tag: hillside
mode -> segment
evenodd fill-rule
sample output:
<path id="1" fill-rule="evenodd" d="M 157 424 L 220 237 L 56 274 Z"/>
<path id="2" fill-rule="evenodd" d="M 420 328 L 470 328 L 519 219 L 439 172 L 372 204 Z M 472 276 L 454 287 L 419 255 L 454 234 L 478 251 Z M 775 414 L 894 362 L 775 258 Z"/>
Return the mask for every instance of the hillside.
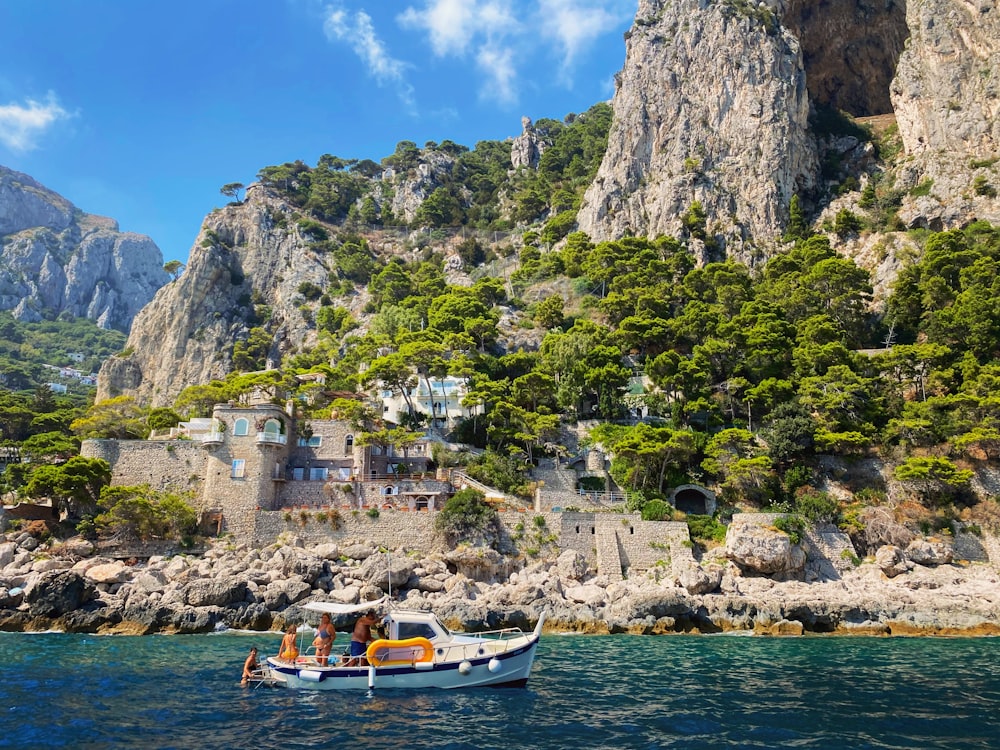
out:
<path id="1" fill-rule="evenodd" d="M 91 319 L 101 327 L 127 332 L 136 313 L 151 300 L 153 293 L 168 280 L 160 250 L 149 237 L 120 230 L 114 220 L 84 213 L 60 196 L 28 176 L 0 166 L 0 310 L 9 310 L 16 319 L 26 322 L 53 320 L 59 316 Z"/>
<path id="2" fill-rule="evenodd" d="M 538 458 L 605 456 L 609 474 L 590 478 L 662 513 L 667 489 L 690 481 L 717 488 L 724 508 L 793 507 L 814 521 L 833 518 L 868 529 L 862 510 L 888 501 L 905 510 L 891 522 L 942 530 L 957 518 L 993 524 L 1000 422 L 994 393 L 1000 347 L 996 281 L 1000 250 L 996 119 L 993 113 L 997 13 L 989 7 L 973 19 L 963 4 L 935 0 L 878 8 L 844 1 L 809 11 L 805 5 L 642 1 L 627 43 L 628 54 L 613 101 L 557 120 L 522 120 L 520 136 L 507 142 L 400 144 L 379 162 L 323 155 L 314 167 L 299 161 L 263 167 L 244 197 L 207 216 L 183 274 L 162 288 L 136 318 L 125 350 L 101 368 L 98 399 L 132 396 L 144 407 L 174 407 L 181 416 L 206 416 L 213 403 L 244 399 L 253 388 L 290 388 L 302 417 L 327 415 L 343 395 L 387 392 L 406 404 L 397 412 L 355 414 L 377 440 L 402 442 L 430 421 L 410 400 L 412 389 L 451 377 L 461 384 L 467 419 L 448 425 L 446 437 L 487 449 L 484 471 L 499 485 L 515 487 Z M 838 478 L 830 474 L 863 459 L 878 462 L 878 471 Z"/>

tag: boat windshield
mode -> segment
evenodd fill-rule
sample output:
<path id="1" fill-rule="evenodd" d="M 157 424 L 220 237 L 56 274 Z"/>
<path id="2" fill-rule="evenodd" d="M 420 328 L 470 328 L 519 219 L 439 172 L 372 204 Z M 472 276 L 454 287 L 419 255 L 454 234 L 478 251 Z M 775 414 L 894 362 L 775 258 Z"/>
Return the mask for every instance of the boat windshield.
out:
<path id="1" fill-rule="evenodd" d="M 451 635 L 451 633 L 447 627 L 439 620 L 435 614 L 434 619 L 437 626 L 444 635 Z"/>

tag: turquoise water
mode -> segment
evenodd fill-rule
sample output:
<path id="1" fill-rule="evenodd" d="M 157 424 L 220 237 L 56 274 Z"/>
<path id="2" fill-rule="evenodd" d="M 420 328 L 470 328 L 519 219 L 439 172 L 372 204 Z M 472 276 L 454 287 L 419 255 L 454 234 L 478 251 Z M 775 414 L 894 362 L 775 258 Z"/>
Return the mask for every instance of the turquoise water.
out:
<path id="1" fill-rule="evenodd" d="M 443 748 L 779 748 L 999 748 L 1000 740 L 1000 639 L 890 639 L 823 637 L 775 639 L 725 636 L 543 636 L 531 681 L 525 689 L 336 694 L 238 686 L 243 660 L 251 644 L 272 653 L 281 638 L 275 634 L 121 637 L 0 633 L 0 748 Z"/>

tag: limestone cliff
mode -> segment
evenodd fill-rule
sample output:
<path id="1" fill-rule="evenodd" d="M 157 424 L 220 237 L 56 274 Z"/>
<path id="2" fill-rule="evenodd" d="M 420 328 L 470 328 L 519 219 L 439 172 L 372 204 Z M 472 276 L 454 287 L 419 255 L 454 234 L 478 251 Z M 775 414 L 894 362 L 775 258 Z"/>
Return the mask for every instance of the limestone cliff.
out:
<path id="1" fill-rule="evenodd" d="M 286 220 L 292 209 L 261 186 L 248 188 L 245 202 L 213 212 L 205 220 L 184 272 L 174 281 L 161 289 L 151 303 L 136 317 L 126 347 L 127 355 L 108 359 L 100 371 L 97 400 L 126 393 L 151 405 L 169 405 L 185 387 L 224 377 L 231 369 L 233 342 L 246 339 L 253 325 L 265 325 L 274 338 L 268 364 L 276 366 L 282 355 L 302 345 L 314 335 L 298 310 L 303 300 L 297 289 L 304 282 L 325 286 L 330 269 L 328 257 L 309 249 L 311 237 L 295 223 Z M 255 317 L 256 304 L 270 307 L 270 319 L 262 322 Z"/>
<path id="2" fill-rule="evenodd" d="M 598 240 L 628 234 L 681 234 L 683 214 L 698 200 L 707 214 L 709 233 L 721 233 L 729 242 L 777 236 L 784 225 L 791 195 L 812 188 L 817 172 L 816 148 L 808 132 L 809 101 L 799 43 L 770 10 L 743 2 L 711 3 L 704 0 L 641 0 L 634 25 L 628 36 L 626 63 L 618 77 L 613 103 L 614 119 L 604 160 L 594 183 L 587 191 L 579 215 L 580 228 Z"/>
<path id="3" fill-rule="evenodd" d="M 170 276 L 164 271 L 161 251 L 149 237 L 119 230 L 115 220 L 86 214 L 27 175 L 0 166 L 0 310 L 9 310 L 20 320 L 35 321 L 65 313 L 94 320 L 102 327 L 128 331 L 134 317 Z"/>
<path id="4" fill-rule="evenodd" d="M 906 154 L 911 157 L 902 176 L 911 184 L 928 180 L 933 182 L 930 195 L 905 203 L 901 215 L 906 223 L 942 227 L 964 223 L 974 218 L 1000 221 L 1000 166 L 1000 10 L 994 0 L 909 0 L 905 11 L 911 39 L 901 55 L 891 87 L 892 102 Z"/>
<path id="5" fill-rule="evenodd" d="M 1000 13 L 994 0 L 845 0 L 641 0 L 613 101 L 614 121 L 602 167 L 585 196 L 579 215 L 579 227 L 597 239 L 683 231 L 682 216 L 696 200 L 704 207 L 709 234 L 717 233 L 738 256 L 742 238 L 767 245 L 780 236 L 793 192 L 819 209 L 832 197 L 821 177 L 808 117 L 824 106 L 856 116 L 895 115 L 904 150 L 899 156 L 867 171 L 887 171 L 903 195 L 899 215 L 903 225 L 942 228 L 961 225 L 976 218 L 1000 221 L 1000 72 Z"/>
<path id="6" fill-rule="evenodd" d="M 530 118 L 522 117 L 521 121 L 523 133 L 512 141 L 511 152 L 511 163 L 514 170 L 524 167 L 533 169 L 538 166 L 541 155 L 548 145 L 539 135 L 535 129 Z"/>

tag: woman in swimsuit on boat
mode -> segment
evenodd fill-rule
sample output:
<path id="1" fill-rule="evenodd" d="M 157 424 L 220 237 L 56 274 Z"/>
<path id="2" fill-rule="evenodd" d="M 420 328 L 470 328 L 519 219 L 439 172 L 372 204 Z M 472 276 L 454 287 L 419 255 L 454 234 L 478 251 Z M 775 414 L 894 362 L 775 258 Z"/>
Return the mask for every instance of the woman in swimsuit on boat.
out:
<path id="1" fill-rule="evenodd" d="M 329 614 L 324 613 L 321 617 L 321 621 L 312 644 L 315 648 L 315 652 L 319 666 L 327 666 L 329 657 L 335 637 L 335 633 L 331 623 L 331 619 Z"/>
<path id="2" fill-rule="evenodd" d="M 283 638 L 279 652 L 279 657 L 283 659 L 294 663 L 298 655 L 298 650 L 296 642 L 297 627 L 293 624 L 288 626 L 285 636 Z"/>

